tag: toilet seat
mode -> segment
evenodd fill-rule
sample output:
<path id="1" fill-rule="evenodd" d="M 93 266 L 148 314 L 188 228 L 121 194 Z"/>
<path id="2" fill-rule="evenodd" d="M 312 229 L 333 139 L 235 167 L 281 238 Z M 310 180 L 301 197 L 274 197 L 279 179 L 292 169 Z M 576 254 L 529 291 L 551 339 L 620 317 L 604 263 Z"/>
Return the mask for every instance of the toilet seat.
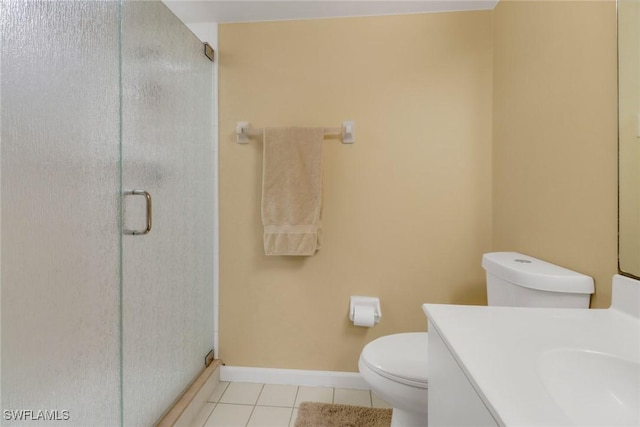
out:
<path id="1" fill-rule="evenodd" d="M 420 333 L 403 333 L 384 336 L 376 339 L 365 346 L 361 354 L 361 360 L 369 369 L 386 378 L 403 384 L 426 389 L 428 384 L 427 367 L 428 362 L 427 357 L 427 332 Z"/>

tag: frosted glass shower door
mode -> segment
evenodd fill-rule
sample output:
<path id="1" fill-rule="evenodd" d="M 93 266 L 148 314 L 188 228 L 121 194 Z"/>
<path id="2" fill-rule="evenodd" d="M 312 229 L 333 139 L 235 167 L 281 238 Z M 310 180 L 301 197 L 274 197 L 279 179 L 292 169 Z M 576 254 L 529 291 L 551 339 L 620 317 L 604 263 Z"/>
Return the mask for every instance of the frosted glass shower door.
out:
<path id="1" fill-rule="evenodd" d="M 148 235 L 123 235 L 123 417 L 125 426 L 152 425 L 203 368 L 205 355 L 213 348 L 213 200 L 214 172 L 212 142 L 212 63 L 203 55 L 203 45 L 161 2 L 123 2 L 122 16 L 123 152 L 123 190 L 148 191 L 152 202 L 152 226 Z M 144 197 L 132 195 L 124 198 L 124 221 L 126 229 L 141 230 L 146 228 L 146 202 Z"/>
<path id="2" fill-rule="evenodd" d="M 0 227 L 1 268 L 0 313 L 1 425 L 23 425 L 117 426 L 121 423 L 120 362 L 120 214 L 119 60 L 120 6 L 117 2 L 0 1 L 1 42 Z"/>

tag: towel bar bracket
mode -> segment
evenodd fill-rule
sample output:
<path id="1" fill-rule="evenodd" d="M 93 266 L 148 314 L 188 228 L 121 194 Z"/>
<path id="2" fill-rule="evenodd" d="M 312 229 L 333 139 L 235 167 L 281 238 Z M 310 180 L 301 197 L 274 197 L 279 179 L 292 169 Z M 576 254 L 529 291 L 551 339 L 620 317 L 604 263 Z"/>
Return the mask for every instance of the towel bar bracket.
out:
<path id="1" fill-rule="evenodd" d="M 249 135 L 249 122 L 243 121 L 245 122 L 237 122 L 236 129 L 236 131 L 237 143 L 244 144 L 246 144 L 250 142 Z"/>
<path id="2" fill-rule="evenodd" d="M 342 126 L 342 142 L 346 144 L 353 144 L 355 141 L 355 123 L 352 121 L 343 121 Z"/>

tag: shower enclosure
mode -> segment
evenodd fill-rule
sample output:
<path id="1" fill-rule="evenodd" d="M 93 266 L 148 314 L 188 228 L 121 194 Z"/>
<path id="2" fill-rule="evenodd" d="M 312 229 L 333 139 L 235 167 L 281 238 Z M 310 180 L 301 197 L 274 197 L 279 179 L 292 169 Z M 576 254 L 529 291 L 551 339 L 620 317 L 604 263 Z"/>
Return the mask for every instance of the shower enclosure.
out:
<path id="1" fill-rule="evenodd" d="M 212 64 L 203 53 L 203 45 L 160 1 L 0 1 L 1 45 L 0 70 L 0 404 L 2 426 L 27 423 L 88 426 L 152 426 L 204 366 L 204 357 L 213 347 L 214 300 L 213 285 L 214 157 L 212 139 L 213 103 Z"/>

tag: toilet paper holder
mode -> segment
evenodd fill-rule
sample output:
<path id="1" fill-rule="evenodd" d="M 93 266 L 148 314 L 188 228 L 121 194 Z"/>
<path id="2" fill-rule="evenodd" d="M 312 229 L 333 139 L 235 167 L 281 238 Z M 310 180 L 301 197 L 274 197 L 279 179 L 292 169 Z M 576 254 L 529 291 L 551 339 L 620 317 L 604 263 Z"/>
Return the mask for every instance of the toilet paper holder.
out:
<path id="1" fill-rule="evenodd" d="M 356 307 L 372 307 L 374 312 L 374 320 L 375 324 L 379 323 L 381 318 L 382 313 L 381 312 L 380 301 L 378 297 L 358 296 L 351 296 L 350 301 L 349 318 L 353 323 Z"/>

